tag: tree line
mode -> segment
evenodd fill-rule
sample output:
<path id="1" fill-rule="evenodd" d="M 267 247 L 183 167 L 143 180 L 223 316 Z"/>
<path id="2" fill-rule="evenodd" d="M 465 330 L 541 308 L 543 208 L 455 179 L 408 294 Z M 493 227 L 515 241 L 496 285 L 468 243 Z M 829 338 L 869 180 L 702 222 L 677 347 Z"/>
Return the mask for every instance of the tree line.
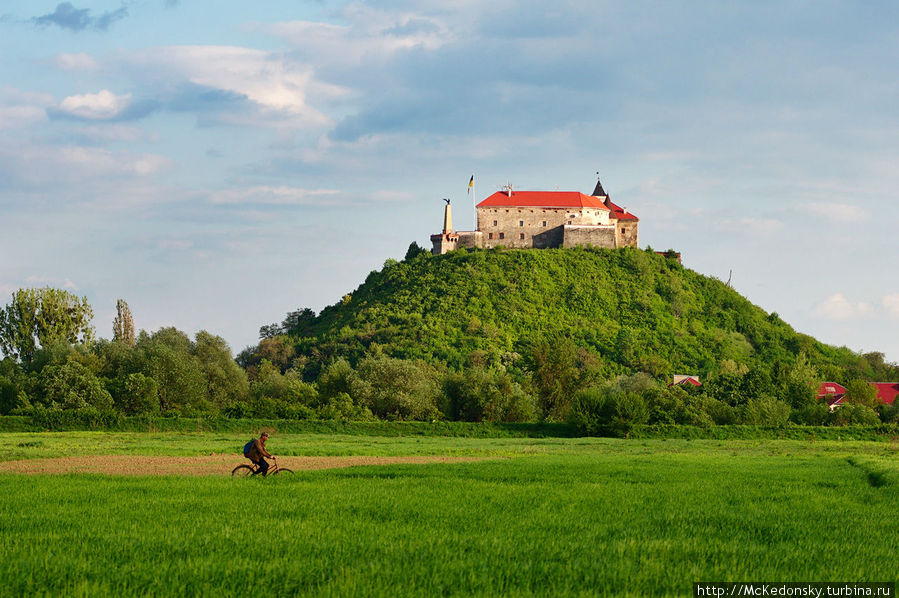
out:
<path id="1" fill-rule="evenodd" d="M 897 408 L 880 404 L 872 387 L 859 377 L 844 381 L 849 391 L 842 407 L 832 412 L 815 395 L 823 378 L 821 368 L 802 350 L 794 360 L 776 359 L 760 368 L 756 362 L 725 357 L 704 375 L 702 387 L 668 386 L 668 380 L 637 367 L 623 372 L 598 349 L 565 333 L 538 331 L 501 351 L 488 347 L 471 349 L 455 363 L 402 352 L 386 335 L 368 328 L 368 342 L 360 347 L 358 332 L 344 325 L 337 334 L 355 349 L 342 354 L 329 335 L 316 330 L 322 316 L 306 308 L 288 313 L 283 322 L 261 328 L 259 343 L 235 356 L 222 338 L 201 330 L 193 338 L 174 328 L 137 332 L 127 302 L 119 300 L 110 340 L 97 338 L 92 327 L 93 312 L 85 299 L 62 289 L 19 289 L 0 313 L 0 414 L 27 414 L 43 410 L 90 410 L 128 415 L 153 414 L 179 416 L 222 415 L 233 417 L 364 420 L 371 419 L 511 422 L 568 421 L 591 433 L 638 424 L 754 424 L 758 425 L 879 423 L 897 421 Z M 640 339 L 616 338 L 615 343 L 625 358 L 639 363 L 650 358 L 639 350 Z M 867 369 L 888 376 L 896 372 L 895 366 L 884 361 L 882 354 L 857 355 Z M 488 323 L 473 324 L 479 335 Z"/>

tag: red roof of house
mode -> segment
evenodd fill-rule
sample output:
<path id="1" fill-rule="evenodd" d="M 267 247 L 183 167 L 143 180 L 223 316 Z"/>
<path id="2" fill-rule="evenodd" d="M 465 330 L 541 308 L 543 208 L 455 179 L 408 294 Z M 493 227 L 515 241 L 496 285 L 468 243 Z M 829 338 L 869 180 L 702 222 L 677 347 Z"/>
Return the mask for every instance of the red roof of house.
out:
<path id="1" fill-rule="evenodd" d="M 832 382 L 823 382 L 820 386 L 817 392 L 817 398 L 822 398 L 828 395 L 832 395 L 836 399 L 842 398 L 846 392 L 846 388 L 838 383 Z"/>
<path id="2" fill-rule="evenodd" d="M 692 377 L 687 377 L 681 380 L 676 383 L 672 383 L 668 385 L 668 389 L 669 388 L 676 385 L 682 386 L 691 385 L 697 387 L 703 386 L 696 378 L 691 376 Z"/>
<path id="3" fill-rule="evenodd" d="M 559 191 L 512 191 L 511 196 L 503 191 L 498 191 L 479 203 L 476 207 L 538 207 L 561 208 L 571 207 L 582 208 L 596 208 L 612 211 L 597 197 L 585 195 L 579 192 Z"/>
<path id="4" fill-rule="evenodd" d="M 610 199 L 606 199 L 605 204 L 608 208 L 612 210 L 614 217 L 620 220 L 639 220 L 635 215 L 628 212 L 623 208 L 613 203 Z"/>
<path id="5" fill-rule="evenodd" d="M 884 403 L 892 405 L 897 395 L 899 395 L 899 383 L 890 382 L 886 383 L 871 383 L 877 391 L 878 397 Z"/>

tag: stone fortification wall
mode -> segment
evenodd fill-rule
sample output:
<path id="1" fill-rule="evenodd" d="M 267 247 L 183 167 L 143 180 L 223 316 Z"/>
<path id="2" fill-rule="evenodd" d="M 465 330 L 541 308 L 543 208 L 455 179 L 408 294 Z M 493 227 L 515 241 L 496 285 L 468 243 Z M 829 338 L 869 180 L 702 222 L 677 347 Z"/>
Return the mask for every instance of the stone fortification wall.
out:
<path id="1" fill-rule="evenodd" d="M 614 225 L 598 226 L 590 226 L 564 225 L 564 234 L 563 247 L 568 248 L 580 246 L 589 246 L 605 248 L 616 248 L 616 230 Z"/>
<path id="2" fill-rule="evenodd" d="M 457 246 L 460 248 L 480 248 L 484 247 L 483 240 L 483 233 L 480 231 L 457 231 L 458 238 L 458 242 Z"/>
<path id="3" fill-rule="evenodd" d="M 486 207 L 478 209 L 478 230 L 484 235 L 483 246 L 488 248 L 498 246 L 514 248 L 547 248 L 563 246 L 564 238 L 564 225 L 609 225 L 609 211 L 597 208 Z"/>
<path id="4" fill-rule="evenodd" d="M 618 221 L 615 230 L 616 242 L 618 247 L 638 247 L 638 221 L 632 220 L 625 220 L 621 221 Z"/>

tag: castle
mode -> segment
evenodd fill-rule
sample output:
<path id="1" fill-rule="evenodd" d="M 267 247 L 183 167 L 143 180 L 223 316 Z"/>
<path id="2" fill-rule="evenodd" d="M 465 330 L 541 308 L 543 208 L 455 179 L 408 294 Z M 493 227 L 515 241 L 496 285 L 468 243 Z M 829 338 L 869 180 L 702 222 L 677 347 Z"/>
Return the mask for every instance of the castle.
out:
<path id="1" fill-rule="evenodd" d="M 612 202 L 598 179 L 593 194 L 588 196 L 576 191 L 516 191 L 510 186 L 489 196 L 476 206 L 477 226 L 475 231 L 453 231 L 450 201 L 445 206 L 443 232 L 431 236 L 433 254 L 442 254 L 458 248 L 488 248 L 499 246 L 514 248 L 544 248 L 590 246 L 613 248 L 638 245 L 638 218 Z"/>

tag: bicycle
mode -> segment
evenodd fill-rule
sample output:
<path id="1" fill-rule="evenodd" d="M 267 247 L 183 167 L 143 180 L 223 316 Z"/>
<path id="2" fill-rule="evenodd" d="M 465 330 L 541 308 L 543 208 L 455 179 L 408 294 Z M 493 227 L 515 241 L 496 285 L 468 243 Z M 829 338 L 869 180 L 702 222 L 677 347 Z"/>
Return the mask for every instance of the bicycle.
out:
<path id="1" fill-rule="evenodd" d="M 232 477 L 247 477 L 254 476 L 259 474 L 259 467 L 254 463 L 250 465 L 246 464 L 240 465 L 234 468 L 231 473 Z M 269 468 L 266 474 L 267 476 L 276 475 L 282 473 L 291 474 L 295 473 L 291 469 L 285 468 L 279 466 L 276 459 L 272 457 L 272 464 Z"/>

